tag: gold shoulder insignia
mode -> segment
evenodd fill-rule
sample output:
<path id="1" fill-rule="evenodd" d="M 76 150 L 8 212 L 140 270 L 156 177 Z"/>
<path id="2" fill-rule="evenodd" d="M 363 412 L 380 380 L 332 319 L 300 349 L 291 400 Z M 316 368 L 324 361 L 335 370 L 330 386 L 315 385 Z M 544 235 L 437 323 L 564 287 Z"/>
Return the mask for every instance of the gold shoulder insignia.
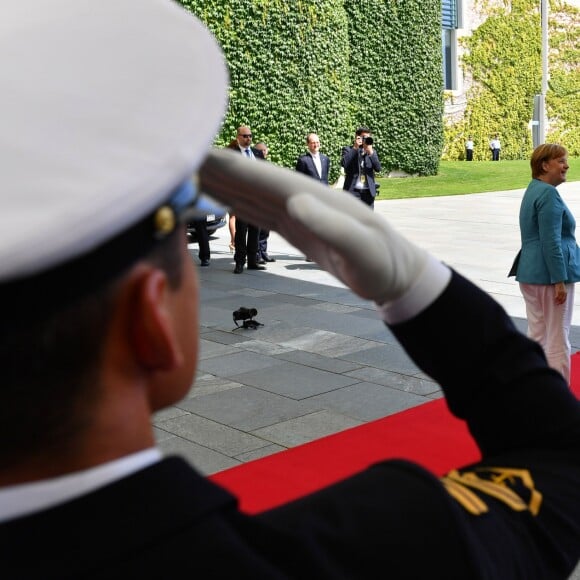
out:
<path id="1" fill-rule="evenodd" d="M 486 494 L 504 503 L 511 509 L 515 511 L 529 510 L 535 517 L 539 512 L 542 500 L 542 494 L 535 489 L 533 480 L 528 470 L 511 468 L 488 467 L 462 472 L 454 469 L 441 479 L 448 493 L 470 513 L 479 515 L 488 511 L 487 505 L 473 490 Z"/>

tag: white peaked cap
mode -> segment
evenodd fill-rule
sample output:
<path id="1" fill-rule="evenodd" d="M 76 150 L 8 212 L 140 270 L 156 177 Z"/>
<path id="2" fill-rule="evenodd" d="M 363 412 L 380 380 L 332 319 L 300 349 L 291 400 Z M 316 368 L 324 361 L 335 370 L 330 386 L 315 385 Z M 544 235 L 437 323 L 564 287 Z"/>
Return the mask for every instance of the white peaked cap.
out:
<path id="1" fill-rule="evenodd" d="M 80 257 L 131 227 L 166 201 L 174 189 L 196 172 L 218 131 L 226 105 L 227 73 L 223 56 L 212 34 L 192 15 L 172 0 L 0 0 L 0 283 L 25 278 Z"/>

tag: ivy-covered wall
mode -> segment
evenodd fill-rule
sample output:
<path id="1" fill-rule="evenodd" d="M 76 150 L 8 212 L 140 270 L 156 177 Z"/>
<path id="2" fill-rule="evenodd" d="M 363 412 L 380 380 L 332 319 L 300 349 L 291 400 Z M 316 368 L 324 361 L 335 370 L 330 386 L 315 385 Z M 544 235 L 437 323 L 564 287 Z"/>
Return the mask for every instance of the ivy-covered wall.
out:
<path id="1" fill-rule="evenodd" d="M 373 129 L 379 155 L 385 172 L 399 170 L 412 174 L 432 175 L 437 173 L 443 145 L 442 117 L 443 113 L 442 90 L 441 2 L 428 0 L 383 1 L 359 0 L 344 3 L 349 23 L 350 61 L 350 101 L 355 125 L 366 124 Z"/>
<path id="2" fill-rule="evenodd" d="M 533 147 L 529 123 L 533 115 L 533 97 L 541 91 L 542 72 L 540 4 L 538 0 L 506 0 L 502 6 L 490 7 L 485 0 L 477 0 L 476 5 L 489 17 L 463 42 L 468 51 L 463 60 L 466 71 L 473 79 L 473 84 L 467 95 L 467 106 L 463 120 L 445 127 L 445 145 L 443 158 L 450 160 L 464 159 L 464 142 L 471 134 L 475 143 L 474 160 L 490 160 L 489 141 L 495 132 L 500 135 L 503 159 L 528 159 Z M 580 155 L 580 77 L 578 33 L 578 10 L 553 0 L 550 7 L 549 25 L 549 61 L 550 81 L 546 101 L 546 108 L 549 121 L 546 142 L 562 142 L 572 156 Z"/>
<path id="3" fill-rule="evenodd" d="M 337 139 L 344 138 L 349 129 L 347 93 L 347 78 L 339 72 L 348 69 L 348 56 L 343 49 L 347 42 L 347 23 L 341 0 L 321 0 L 315 3 L 307 2 L 290 3 L 280 0 L 182 0 L 183 4 L 202 19 L 215 34 L 226 56 L 230 77 L 229 107 L 221 131 L 216 140 L 216 146 L 225 146 L 235 137 L 237 127 L 245 123 L 252 128 L 254 142 L 264 141 L 269 145 L 271 161 L 287 166 L 294 165 L 298 155 L 304 151 L 307 132 L 317 132 L 326 151 L 338 148 Z"/>
<path id="4" fill-rule="evenodd" d="M 419 174 L 433 174 L 437 172 L 442 149 L 442 113 L 440 21 L 440 0 L 295 0 L 178 0 L 189 10 L 200 17 L 214 33 L 225 54 L 230 74 L 230 102 L 221 132 L 216 139 L 216 146 L 224 146 L 234 138 L 238 125 L 249 124 L 254 135 L 254 142 L 262 140 L 269 144 L 271 161 L 294 168 L 297 156 L 306 150 L 305 138 L 309 132 L 317 132 L 321 138 L 322 150 L 330 156 L 332 164 L 331 179 L 335 179 L 339 172 L 341 147 L 352 143 L 356 127 L 363 124 L 370 126 L 374 133 L 377 150 L 386 171 L 396 169 Z"/>

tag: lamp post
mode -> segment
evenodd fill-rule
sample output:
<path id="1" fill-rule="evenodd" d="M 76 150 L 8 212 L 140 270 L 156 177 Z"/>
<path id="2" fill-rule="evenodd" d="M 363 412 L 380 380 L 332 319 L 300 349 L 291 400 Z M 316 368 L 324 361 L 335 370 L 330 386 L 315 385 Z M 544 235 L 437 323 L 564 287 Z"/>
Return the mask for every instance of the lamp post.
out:
<path id="1" fill-rule="evenodd" d="M 547 128 L 546 103 L 546 95 L 548 88 L 548 56 L 549 52 L 548 35 L 548 4 L 549 0 L 540 0 L 541 10 L 541 48 L 542 70 L 541 93 L 534 98 L 534 118 L 532 122 L 533 130 L 533 144 L 534 148 L 541 144 L 545 143 Z"/>
<path id="2" fill-rule="evenodd" d="M 548 35 L 548 8 L 549 0 L 541 0 L 541 18 L 542 40 L 542 85 L 541 83 L 542 106 L 540 112 L 540 128 L 539 132 L 540 144 L 545 143 L 547 128 L 546 103 L 546 96 L 548 88 L 548 56 L 549 52 Z"/>

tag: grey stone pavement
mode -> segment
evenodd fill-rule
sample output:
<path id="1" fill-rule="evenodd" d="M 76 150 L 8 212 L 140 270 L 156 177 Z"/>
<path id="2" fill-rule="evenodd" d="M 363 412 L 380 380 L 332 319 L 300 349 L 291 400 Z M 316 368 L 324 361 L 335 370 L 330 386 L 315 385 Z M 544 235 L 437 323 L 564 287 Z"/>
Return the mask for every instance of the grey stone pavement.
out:
<path id="1" fill-rule="evenodd" d="M 303 254 L 272 231 L 268 251 L 277 261 L 267 265 L 267 271 L 245 271 L 240 275 L 233 275 L 234 259 L 229 250 L 228 226 L 221 228 L 211 240 L 211 266 L 198 269 L 201 289 L 201 325 L 200 358 L 196 381 L 187 398 L 174 407 L 159 412 L 154 419 L 157 440 L 164 453 L 177 453 L 189 459 L 199 470 L 208 475 L 415 406 L 441 396 L 439 388 L 411 362 L 376 315 L 373 304 L 359 298 L 314 263 L 305 262 Z M 398 230 L 483 288 L 503 305 L 523 332 L 526 327 L 524 305 L 516 281 L 506 276 L 519 245 L 518 211 L 523 189 L 499 192 L 420 199 L 378 201 L 374 210 L 384 215 Z M 259 310 L 255 319 L 264 325 L 255 330 L 235 329 L 232 312 L 241 306 Z M 568 182 L 558 188 L 574 214 L 580 222 L 580 182 Z M 571 338 L 574 352 L 580 349 L 580 308 L 575 308 Z M 190 244 L 190 253 L 197 264 L 197 244 Z M 576 307 L 580 303 L 580 292 L 576 293 Z M 580 579 L 578 569 L 573 578 Z"/>

